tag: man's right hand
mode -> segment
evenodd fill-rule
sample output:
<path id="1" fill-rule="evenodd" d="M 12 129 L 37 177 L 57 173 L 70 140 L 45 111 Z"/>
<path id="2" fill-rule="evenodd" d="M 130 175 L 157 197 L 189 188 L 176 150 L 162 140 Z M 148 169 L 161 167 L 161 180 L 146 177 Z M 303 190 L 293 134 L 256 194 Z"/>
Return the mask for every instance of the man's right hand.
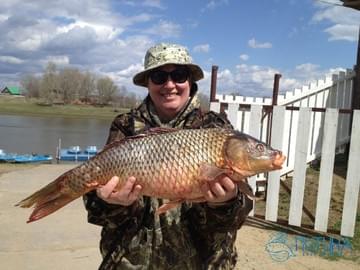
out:
<path id="1" fill-rule="evenodd" d="M 129 177 L 123 187 L 119 190 L 115 190 L 115 189 L 119 182 L 119 177 L 115 176 L 105 185 L 100 187 L 96 190 L 97 196 L 108 203 L 112 204 L 116 204 L 124 206 L 128 206 L 135 202 L 139 198 L 142 187 L 139 185 L 135 185 L 136 180 L 135 177 Z"/>

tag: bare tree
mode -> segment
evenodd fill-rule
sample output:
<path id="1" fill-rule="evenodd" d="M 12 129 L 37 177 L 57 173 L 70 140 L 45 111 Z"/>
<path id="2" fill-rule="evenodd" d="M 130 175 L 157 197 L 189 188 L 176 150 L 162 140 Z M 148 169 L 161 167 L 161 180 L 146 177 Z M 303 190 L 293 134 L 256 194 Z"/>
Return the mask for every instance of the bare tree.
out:
<path id="1" fill-rule="evenodd" d="M 29 74 L 22 76 L 20 80 L 20 83 L 23 89 L 25 89 L 27 98 L 28 97 L 32 97 L 37 98 L 40 96 L 40 88 L 41 80 L 35 76 L 30 74 Z"/>
<path id="2" fill-rule="evenodd" d="M 51 62 L 49 62 L 46 68 L 41 81 L 40 88 L 40 97 L 47 103 L 52 104 L 54 100 L 54 98 L 58 90 L 57 70 L 55 64 Z"/>
<path id="3" fill-rule="evenodd" d="M 65 104 L 71 103 L 73 101 L 77 99 L 79 99 L 79 94 L 83 77 L 83 75 L 79 70 L 75 68 L 71 68 L 67 67 L 60 71 L 59 74 L 58 78 L 59 82 L 59 88 L 60 96 L 62 100 Z"/>
<path id="4" fill-rule="evenodd" d="M 79 91 L 79 96 L 82 101 L 89 102 L 90 100 L 91 95 L 95 92 L 96 88 L 96 79 L 95 75 L 94 75 L 88 71 L 83 74 L 83 75 Z"/>
<path id="5" fill-rule="evenodd" d="M 111 78 L 107 77 L 104 77 L 97 80 L 97 88 L 99 96 L 99 103 L 103 105 L 108 104 L 113 98 L 117 90 L 117 86 L 114 83 Z"/>

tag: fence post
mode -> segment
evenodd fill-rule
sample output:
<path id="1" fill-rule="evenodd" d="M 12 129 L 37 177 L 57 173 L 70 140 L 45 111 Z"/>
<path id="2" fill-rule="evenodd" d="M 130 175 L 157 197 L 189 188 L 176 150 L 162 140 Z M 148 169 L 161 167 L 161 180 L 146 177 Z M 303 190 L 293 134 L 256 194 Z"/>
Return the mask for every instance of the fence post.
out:
<path id="1" fill-rule="evenodd" d="M 212 68 L 211 77 L 210 94 L 210 102 L 214 102 L 219 101 L 216 98 L 217 75 L 218 67 L 219 66 L 213 65 Z"/>

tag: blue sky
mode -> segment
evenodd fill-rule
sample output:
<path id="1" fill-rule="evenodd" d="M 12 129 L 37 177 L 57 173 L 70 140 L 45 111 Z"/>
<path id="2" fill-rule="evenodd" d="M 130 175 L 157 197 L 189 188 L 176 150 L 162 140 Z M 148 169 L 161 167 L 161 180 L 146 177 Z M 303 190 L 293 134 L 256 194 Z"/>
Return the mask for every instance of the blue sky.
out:
<path id="1" fill-rule="evenodd" d="M 142 69 L 142 61 L 147 48 L 159 42 L 173 42 L 182 44 L 188 48 L 195 62 L 204 69 L 205 79 L 199 82 L 200 89 L 204 94 L 209 94 L 211 65 L 218 65 L 218 93 L 236 93 L 246 96 L 271 96 L 274 73 L 281 73 L 280 91 L 290 90 L 347 68 L 352 68 L 356 60 L 357 41 L 360 22 L 360 11 L 339 6 L 340 1 L 336 0 L 317 1 L 313 0 L 255 0 L 251 1 L 229 0 L 208 1 L 204 0 L 185 0 L 181 1 L 159 0 L 132 1 L 128 0 L 90 0 L 62 1 L 40 0 L 27 1 L 15 0 L 1 0 L 0 5 L 0 31 L 2 35 L 0 42 L 0 86 L 19 84 L 19 78 L 25 74 L 41 75 L 48 61 L 56 63 L 59 68 L 70 66 L 93 72 L 101 76 L 110 76 L 120 88 L 141 96 L 146 95 L 146 90 L 132 85 L 132 76 Z"/>

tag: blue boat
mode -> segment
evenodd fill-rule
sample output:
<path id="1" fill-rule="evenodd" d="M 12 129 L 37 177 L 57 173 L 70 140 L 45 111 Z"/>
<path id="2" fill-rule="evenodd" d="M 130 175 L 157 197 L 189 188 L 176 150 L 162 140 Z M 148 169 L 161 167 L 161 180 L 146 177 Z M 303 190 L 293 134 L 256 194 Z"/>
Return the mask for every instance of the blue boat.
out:
<path id="1" fill-rule="evenodd" d="M 28 154 L 26 154 L 5 153 L 1 148 L 0 150 L 0 162 L 15 163 L 36 163 L 47 162 L 51 162 L 53 158 L 52 157 L 51 155 Z"/>
<path id="2" fill-rule="evenodd" d="M 53 159 L 51 155 L 47 155 L 31 154 L 32 155 L 26 154 L 28 155 L 17 155 L 14 159 L 13 163 L 38 163 L 47 162 L 51 163 L 52 159 Z"/>
<path id="3" fill-rule="evenodd" d="M 57 159 L 60 161 L 86 161 L 88 160 L 98 153 L 97 147 L 95 146 L 89 146 L 84 150 L 81 149 L 80 146 L 73 146 L 64 149 L 60 149 Z"/>

